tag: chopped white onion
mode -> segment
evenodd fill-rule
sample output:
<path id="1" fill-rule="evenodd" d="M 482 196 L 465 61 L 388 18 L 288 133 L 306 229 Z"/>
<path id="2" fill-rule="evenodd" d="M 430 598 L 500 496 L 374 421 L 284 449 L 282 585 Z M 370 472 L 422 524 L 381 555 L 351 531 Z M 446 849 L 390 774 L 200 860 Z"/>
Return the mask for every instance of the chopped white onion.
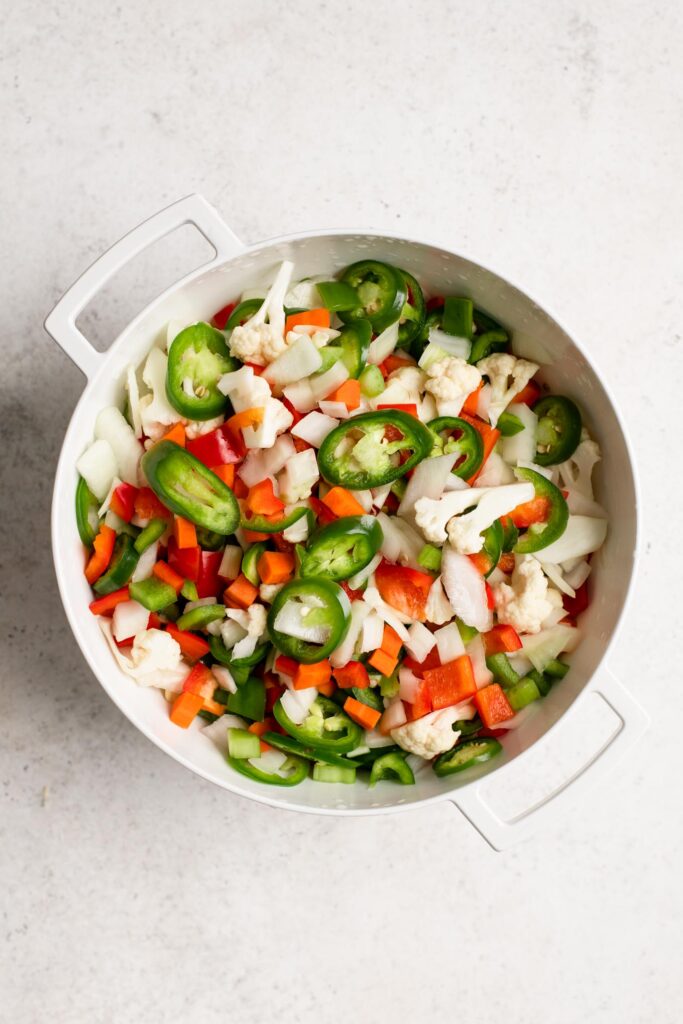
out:
<path id="1" fill-rule="evenodd" d="M 340 401 L 336 401 L 320 400 L 318 404 L 322 414 L 328 417 L 338 420 L 346 419 L 350 416 L 350 411 L 345 403 Z"/>
<path id="2" fill-rule="evenodd" d="M 130 413 L 134 434 L 137 439 L 141 439 L 143 434 L 140 410 L 140 404 L 139 388 L 136 370 L 133 365 L 129 365 L 126 372 L 126 388 L 128 396 L 128 406 Z"/>
<path id="3" fill-rule="evenodd" d="M 561 563 L 573 558 L 582 557 L 599 549 L 604 542 L 607 532 L 608 524 L 606 520 L 587 517 L 570 515 L 564 533 L 553 543 L 542 549 L 541 554 L 544 563 Z"/>
<path id="4" fill-rule="evenodd" d="M 472 346 L 472 342 L 468 339 L 451 335 L 438 328 L 434 327 L 429 330 L 429 343 L 435 345 L 447 355 L 464 359 L 465 361 L 469 360 Z"/>
<path id="5" fill-rule="evenodd" d="M 309 376 L 319 370 L 322 364 L 322 358 L 317 347 L 308 335 L 302 333 L 293 344 L 264 369 L 262 376 L 275 388 L 281 388 L 287 384 L 293 383 Z"/>
<path id="6" fill-rule="evenodd" d="M 373 340 L 370 345 L 367 358 L 367 363 L 375 365 L 381 364 L 394 350 L 398 341 L 399 325 L 398 321 L 388 327 Z"/>
<path id="7" fill-rule="evenodd" d="M 478 633 L 466 647 L 466 652 L 470 658 L 472 665 L 475 682 L 479 690 L 492 682 L 493 676 L 486 664 L 486 655 L 484 645 L 481 637 Z"/>
<path id="8" fill-rule="evenodd" d="M 418 464 L 409 480 L 403 497 L 397 511 L 398 515 L 409 521 L 413 521 L 416 501 L 421 498 L 437 499 L 441 497 L 452 470 L 461 453 L 456 451 L 451 453 L 424 460 Z"/>
<path id="9" fill-rule="evenodd" d="M 148 609 L 144 608 L 140 603 L 134 600 L 129 600 L 118 604 L 115 608 L 112 618 L 112 631 L 115 641 L 120 642 L 130 638 L 147 629 L 150 614 Z"/>
<path id="10" fill-rule="evenodd" d="M 109 491 L 113 480 L 117 473 L 117 461 L 111 446 L 107 440 L 97 440 L 89 446 L 76 463 L 76 469 L 85 480 L 87 485 L 95 497 L 100 501 L 104 501 Z"/>
<path id="11" fill-rule="evenodd" d="M 408 635 L 405 623 L 412 623 L 412 618 L 406 615 L 389 605 L 384 601 L 376 588 L 368 585 L 363 595 L 363 603 L 375 609 L 387 624 L 391 626 L 397 633 L 403 642 L 408 639 Z"/>
<path id="12" fill-rule="evenodd" d="M 399 670 L 399 698 L 413 704 L 416 698 L 418 689 L 422 681 L 421 678 L 416 675 L 409 669 L 402 666 Z"/>
<path id="13" fill-rule="evenodd" d="M 131 578 L 131 582 L 137 582 L 148 578 L 152 573 L 153 568 L 157 560 L 159 541 L 155 541 L 141 554 Z"/>
<path id="14" fill-rule="evenodd" d="M 213 722 L 201 729 L 202 733 L 210 739 L 224 756 L 228 754 L 228 728 L 247 729 L 247 722 L 239 716 L 230 713 L 226 713 Z"/>
<path id="15" fill-rule="evenodd" d="M 462 640 L 458 627 L 456 623 L 450 623 L 437 630 L 434 634 L 441 664 L 443 665 L 455 660 L 465 654 L 465 646 Z"/>
<path id="16" fill-rule="evenodd" d="M 405 643 L 406 648 L 409 654 L 416 662 L 421 663 L 427 656 L 434 646 L 436 642 L 435 636 L 422 622 L 416 621 L 408 628 L 408 638 Z"/>
<path id="17" fill-rule="evenodd" d="M 285 467 L 287 463 L 296 453 L 296 448 L 290 436 L 285 433 L 277 437 L 273 446 L 268 449 L 250 450 L 238 471 L 238 475 L 249 488 L 268 477 L 273 477 Z"/>
<path id="18" fill-rule="evenodd" d="M 256 769 L 269 774 L 275 774 L 280 770 L 287 760 L 287 755 L 280 751 L 272 749 L 267 751 L 263 751 L 259 757 L 248 759 L 249 763 Z"/>
<path id="19" fill-rule="evenodd" d="M 113 405 L 100 411 L 95 422 L 95 436 L 97 440 L 103 440 L 108 442 L 113 452 L 117 463 L 118 473 L 123 480 L 133 485 L 138 485 L 138 469 L 143 449 L 132 428 L 118 408 Z"/>
<path id="20" fill-rule="evenodd" d="M 436 625 L 440 625 L 451 620 L 453 616 L 453 610 L 450 602 L 444 590 L 442 577 L 438 576 L 434 581 L 430 589 L 427 600 L 425 612 L 427 621 Z"/>
<path id="21" fill-rule="evenodd" d="M 377 612 L 371 611 L 364 620 L 362 625 L 361 638 L 359 653 L 367 653 L 381 648 L 383 638 L 384 622 Z"/>
<path id="22" fill-rule="evenodd" d="M 310 707 L 319 694 L 315 688 L 308 688 L 306 689 L 297 691 L 289 689 L 285 691 L 280 699 L 283 710 L 295 725 L 299 725 L 305 720 L 308 715 Z"/>
<path id="23" fill-rule="evenodd" d="M 522 644 L 523 652 L 537 671 L 543 672 L 550 661 L 556 659 L 560 653 L 574 649 L 580 637 L 580 632 L 576 628 L 561 624 L 557 624 L 536 634 L 522 635 Z"/>
<path id="24" fill-rule="evenodd" d="M 291 434 L 318 448 L 322 445 L 323 441 L 334 428 L 339 425 L 339 420 L 330 416 L 317 411 L 312 411 L 300 420 L 291 430 Z"/>
<path id="25" fill-rule="evenodd" d="M 368 612 L 368 608 L 364 601 L 355 601 L 351 603 L 349 628 L 344 638 L 338 646 L 332 653 L 329 660 L 333 667 L 341 667 L 353 659 L 357 642 L 359 638 L 364 620 Z"/>
<path id="26" fill-rule="evenodd" d="M 231 693 L 237 692 L 237 686 L 231 673 L 227 666 L 223 666 L 218 664 L 211 665 L 211 671 L 217 683 L 221 688 L 226 690 Z"/>
<path id="27" fill-rule="evenodd" d="M 563 593 L 571 597 L 575 597 L 575 591 L 565 580 L 558 564 L 544 562 L 541 557 L 541 552 L 536 552 L 535 556 L 541 565 L 543 571 L 550 581 Z"/>
<path id="28" fill-rule="evenodd" d="M 468 557 L 457 552 L 448 544 L 443 548 L 442 563 L 442 578 L 444 589 L 449 599 L 453 612 L 467 625 L 473 626 L 480 632 L 484 632 L 491 628 L 492 615 L 487 603 L 485 581 Z"/>
<path id="29" fill-rule="evenodd" d="M 536 434 L 538 417 L 528 405 L 521 403 L 512 403 L 506 411 L 518 417 L 523 425 L 524 429 L 512 436 L 502 438 L 500 443 L 501 455 L 506 462 L 513 465 L 529 462 L 533 462 L 536 452 Z"/>
<path id="30" fill-rule="evenodd" d="M 243 556 L 242 549 L 237 545 L 227 545 L 223 553 L 222 559 L 218 571 L 218 576 L 224 579 L 234 580 L 240 575 L 242 558 Z"/>
<path id="31" fill-rule="evenodd" d="M 406 723 L 407 717 L 405 709 L 402 701 L 398 696 L 389 703 L 382 716 L 378 725 L 380 731 L 388 734 L 393 729 L 397 728 Z"/>
<path id="32" fill-rule="evenodd" d="M 580 560 L 577 565 L 572 568 L 570 572 L 565 572 L 565 581 L 577 591 L 586 581 L 591 574 L 591 564 L 584 560 Z"/>
<path id="33" fill-rule="evenodd" d="M 381 553 L 374 556 L 367 566 L 360 570 L 346 581 L 351 590 L 358 590 L 362 588 L 372 575 L 383 559 Z"/>

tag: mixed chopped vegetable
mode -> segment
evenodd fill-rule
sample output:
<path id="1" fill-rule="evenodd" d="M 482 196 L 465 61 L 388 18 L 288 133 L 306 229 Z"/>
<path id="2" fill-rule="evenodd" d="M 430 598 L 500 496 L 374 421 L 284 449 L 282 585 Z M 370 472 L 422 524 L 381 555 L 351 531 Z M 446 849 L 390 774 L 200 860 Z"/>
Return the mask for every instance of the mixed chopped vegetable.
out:
<path id="1" fill-rule="evenodd" d="M 293 263 L 283 262 L 269 287 L 251 290 L 205 323 L 173 323 L 140 367 L 127 370 L 127 409 L 105 408 L 96 419 L 94 439 L 77 463 L 76 517 L 94 597 L 91 605 L 119 665 L 138 685 L 158 688 L 168 702 L 171 722 L 183 729 L 198 721 L 235 771 L 270 785 L 293 786 L 310 776 L 318 782 L 410 784 L 430 764 L 438 777 L 459 773 L 499 755 L 504 732 L 515 727 L 570 669 L 565 657 L 579 642 L 577 618 L 587 607 L 592 554 L 604 543 L 608 519 L 593 495 L 592 473 L 601 455 L 571 397 L 542 393 L 537 364 L 513 354 L 510 332 L 464 296 L 428 296 L 414 275 L 385 263 L 365 259 L 343 270 L 336 279 L 292 280 Z"/>

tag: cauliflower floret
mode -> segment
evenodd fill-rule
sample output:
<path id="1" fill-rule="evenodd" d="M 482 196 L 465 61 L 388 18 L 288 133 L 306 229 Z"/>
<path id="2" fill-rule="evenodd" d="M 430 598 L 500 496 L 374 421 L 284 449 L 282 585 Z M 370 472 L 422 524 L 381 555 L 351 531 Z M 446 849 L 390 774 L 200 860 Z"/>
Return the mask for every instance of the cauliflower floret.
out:
<path id="1" fill-rule="evenodd" d="M 489 420 L 494 427 L 500 416 L 505 409 L 526 386 L 539 368 L 538 364 L 514 356 L 508 353 L 495 353 L 477 362 L 477 367 L 481 374 L 488 376 L 491 387 L 491 392 L 489 406 Z"/>
<path id="2" fill-rule="evenodd" d="M 151 686 L 174 692 L 180 692 L 189 670 L 187 663 L 183 660 L 179 643 L 165 631 L 156 629 L 145 630 L 136 635 L 130 656 L 118 647 L 114 638 L 110 619 L 100 617 L 98 621 L 116 660 L 123 671 L 134 679 L 140 686 Z"/>
<path id="3" fill-rule="evenodd" d="M 203 421 L 191 421 L 186 424 L 186 436 L 190 439 L 195 439 L 213 431 L 223 424 L 225 418 L 221 415 L 212 419 Z"/>
<path id="4" fill-rule="evenodd" d="M 588 498 L 593 499 L 592 472 L 597 462 L 601 460 L 601 452 L 598 444 L 588 436 L 588 432 L 583 430 L 581 442 L 568 460 L 558 465 L 559 472 L 561 480 L 565 487 L 572 488 Z"/>
<path id="5" fill-rule="evenodd" d="M 264 407 L 271 396 L 271 391 L 268 382 L 261 376 L 256 376 L 252 368 L 244 365 L 239 370 L 224 374 L 218 382 L 217 388 L 229 398 L 235 412 L 239 412 L 252 408 Z"/>
<path id="6" fill-rule="evenodd" d="M 260 604 L 254 603 L 246 610 L 226 608 L 226 617 L 240 627 L 243 632 L 243 636 L 235 642 L 232 648 L 232 657 L 236 659 L 248 657 L 253 653 L 260 639 L 266 631 L 267 612 L 264 606 Z"/>
<path id="7" fill-rule="evenodd" d="M 229 339 L 229 348 L 232 356 L 241 360 L 259 365 L 267 365 L 273 361 L 287 349 L 287 343 L 281 332 L 268 323 L 251 326 L 247 324 L 235 327 Z"/>
<path id="8" fill-rule="evenodd" d="M 341 332 L 332 328 L 325 328 L 302 324 L 296 325 L 295 329 L 289 331 L 286 336 L 286 340 L 289 347 L 290 347 L 303 336 L 308 336 L 318 349 L 325 347 L 331 341 L 339 337 Z"/>
<path id="9" fill-rule="evenodd" d="M 538 633 L 541 629 L 544 621 L 552 611 L 562 603 L 561 595 L 548 586 L 548 581 L 538 561 L 530 555 L 524 555 L 516 563 L 511 580 L 511 586 L 505 583 L 496 584 L 493 588 L 495 606 L 499 622 L 513 626 L 518 633 Z"/>
<path id="10" fill-rule="evenodd" d="M 508 513 L 519 504 L 532 499 L 534 495 L 533 485 L 528 483 L 517 483 L 498 487 L 470 488 L 446 492 L 440 499 L 419 498 L 415 504 L 415 521 L 427 541 L 437 544 L 443 544 L 447 538 L 447 530 L 453 517 L 460 515 L 468 508 L 475 506 L 474 510 L 459 520 L 458 533 L 468 531 L 471 522 L 475 523 L 478 533 L 485 529 L 497 518 Z M 474 553 L 481 549 L 480 545 L 464 553 Z"/>
<path id="11" fill-rule="evenodd" d="M 319 473 L 315 451 L 311 449 L 306 449 L 291 457 L 286 466 L 278 475 L 279 496 L 287 504 L 292 504 L 308 497 L 319 478 Z"/>
<path id="12" fill-rule="evenodd" d="M 450 602 L 445 593 L 441 576 L 438 576 L 432 584 L 429 591 L 425 609 L 426 620 L 431 623 L 438 625 L 442 625 L 450 621 L 453 617 L 453 610 Z"/>
<path id="13" fill-rule="evenodd" d="M 481 373 L 477 367 L 469 364 L 462 358 L 455 356 L 449 356 L 431 363 L 426 370 L 427 378 L 425 390 L 433 395 L 437 402 L 439 415 L 458 415 L 465 400 L 469 394 L 477 389 L 481 381 Z"/>
<path id="14" fill-rule="evenodd" d="M 458 710 L 455 706 L 436 711 L 412 722 L 407 723 L 391 731 L 391 736 L 397 744 L 406 750 L 426 759 L 431 759 L 437 755 L 451 749 L 461 734 L 453 729 L 453 725 L 458 719 Z"/>
<path id="15" fill-rule="evenodd" d="M 477 488 L 478 498 L 474 509 L 466 514 L 454 517 L 448 522 L 447 529 L 449 539 L 452 546 L 457 552 L 464 554 L 474 554 L 482 549 L 484 541 L 482 533 L 500 517 L 508 514 L 519 505 L 533 499 L 535 490 L 531 483 L 518 483 L 489 488 Z M 471 490 L 469 504 L 474 504 Z"/>
<path id="16" fill-rule="evenodd" d="M 269 449 L 273 447 L 277 436 L 289 428 L 293 421 L 293 416 L 283 403 L 275 398 L 269 397 L 265 402 L 263 418 L 261 423 L 256 427 L 243 427 L 243 436 L 246 447 L 250 449 Z"/>

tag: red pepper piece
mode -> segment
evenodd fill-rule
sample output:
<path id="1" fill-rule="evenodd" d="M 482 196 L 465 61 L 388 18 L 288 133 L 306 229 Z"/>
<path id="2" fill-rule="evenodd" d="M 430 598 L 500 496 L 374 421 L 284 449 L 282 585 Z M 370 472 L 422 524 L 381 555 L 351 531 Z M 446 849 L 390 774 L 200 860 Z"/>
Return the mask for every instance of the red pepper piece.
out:
<path id="1" fill-rule="evenodd" d="M 427 670 L 424 675 L 432 705 L 433 711 L 455 705 L 473 696 L 477 691 L 471 660 L 468 655 L 462 655 L 453 661 L 437 668 Z"/>
<path id="2" fill-rule="evenodd" d="M 522 643 L 520 638 L 512 626 L 503 624 L 499 624 L 483 635 L 483 640 L 487 656 L 488 655 L 513 652 L 522 648 Z"/>
<path id="3" fill-rule="evenodd" d="M 186 441 L 186 449 L 207 467 L 238 463 L 242 457 L 234 438 L 227 429 L 227 424 L 223 425 L 207 434 Z"/>
<path id="4" fill-rule="evenodd" d="M 113 512 L 126 522 L 130 522 L 135 512 L 135 502 L 138 492 L 138 488 L 128 483 L 122 482 L 114 491 L 110 500 L 110 507 Z"/>
<path id="5" fill-rule="evenodd" d="M 171 568 L 184 578 L 195 582 L 198 581 L 201 567 L 201 550 L 199 546 L 180 549 L 174 537 L 170 537 L 168 543 L 168 562 Z"/>

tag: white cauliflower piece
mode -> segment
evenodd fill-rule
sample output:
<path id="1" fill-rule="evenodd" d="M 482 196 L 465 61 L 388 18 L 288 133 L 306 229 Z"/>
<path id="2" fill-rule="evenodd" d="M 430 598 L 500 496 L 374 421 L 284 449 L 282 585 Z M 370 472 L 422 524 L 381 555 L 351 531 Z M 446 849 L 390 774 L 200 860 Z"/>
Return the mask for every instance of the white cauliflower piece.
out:
<path id="1" fill-rule="evenodd" d="M 213 431 L 223 424 L 225 417 L 221 415 L 212 419 L 203 421 L 191 421 L 186 424 L 186 436 L 190 439 L 195 439 Z"/>
<path id="2" fill-rule="evenodd" d="M 245 324 L 237 327 L 233 330 L 228 343 L 231 354 L 244 362 L 252 362 L 258 365 L 267 365 L 284 352 L 287 347 L 284 335 L 285 322 L 284 303 L 294 264 L 290 261 L 283 261 L 273 282 L 260 308 Z"/>
<path id="3" fill-rule="evenodd" d="M 431 623 L 438 625 L 442 625 L 450 621 L 453 617 L 453 610 L 450 601 L 445 593 L 441 576 L 438 576 L 431 585 L 428 596 L 425 609 L 426 620 Z"/>
<path id="4" fill-rule="evenodd" d="M 319 471 L 315 451 L 311 449 L 306 449 L 291 457 L 286 466 L 278 475 L 279 496 L 287 504 L 292 504 L 308 497 L 319 478 Z"/>
<path id="5" fill-rule="evenodd" d="M 531 483 L 518 483 L 495 487 L 471 489 L 469 496 L 469 504 L 475 504 L 471 494 L 476 490 L 480 496 L 476 501 L 475 509 L 465 514 L 454 517 L 448 522 L 447 529 L 449 540 L 453 548 L 461 554 L 474 554 L 482 549 L 484 541 L 482 533 L 502 516 L 506 515 L 519 505 L 533 499 L 535 490 Z"/>
<path id="6" fill-rule="evenodd" d="M 248 324 L 235 327 L 230 336 L 228 344 L 231 355 L 242 361 L 264 366 L 272 362 L 287 349 L 288 345 L 282 334 L 269 323 L 265 323 L 252 326 Z"/>
<path id="7" fill-rule="evenodd" d="M 467 396 L 478 388 L 481 381 L 481 372 L 477 367 L 469 364 L 464 359 L 457 356 L 448 356 L 429 364 L 426 372 L 427 378 L 424 389 L 436 398 L 439 415 L 458 415 Z"/>
<path id="8" fill-rule="evenodd" d="M 240 626 L 244 633 L 241 639 L 237 640 L 232 649 L 232 657 L 236 659 L 248 657 L 253 653 L 260 639 L 266 631 L 267 612 L 264 606 L 260 604 L 254 603 L 245 611 L 234 609 L 226 609 L 226 616 Z"/>
<path id="9" fill-rule="evenodd" d="M 217 387 L 222 393 L 228 397 L 236 413 L 252 408 L 264 407 L 271 396 L 271 391 L 268 382 L 261 376 L 255 375 L 251 367 L 244 366 L 237 370 L 223 375 L 219 381 Z"/>
<path id="10" fill-rule="evenodd" d="M 495 353 L 477 362 L 477 367 L 481 374 L 488 376 L 491 387 L 491 392 L 489 404 L 489 420 L 494 427 L 501 414 L 514 399 L 526 386 L 539 368 L 538 364 L 514 356 L 508 353 Z"/>
<path id="11" fill-rule="evenodd" d="M 582 440 L 570 458 L 557 466 L 561 480 L 565 487 L 573 489 L 589 499 L 593 499 L 592 473 L 595 465 L 601 460 L 601 452 L 598 444 L 589 437 L 588 433 L 584 430 L 582 434 Z"/>
<path id="12" fill-rule="evenodd" d="M 495 606 L 499 622 L 510 625 L 519 633 L 534 634 L 540 632 L 544 621 L 552 611 L 562 603 L 561 595 L 548 586 L 548 581 L 538 561 L 530 555 L 524 555 L 521 559 L 517 559 L 510 585 L 501 582 L 493 587 Z"/>
<path id="13" fill-rule="evenodd" d="M 391 731 L 391 737 L 401 748 L 426 759 L 431 759 L 439 754 L 449 750 L 453 747 L 459 737 L 460 733 L 453 729 L 453 725 L 458 719 L 458 708 L 454 706 L 433 712 L 421 718 L 403 725 Z"/>
<path id="14" fill-rule="evenodd" d="M 245 444 L 247 448 L 271 449 L 275 443 L 277 436 L 289 428 L 293 422 L 293 416 L 283 403 L 277 399 L 270 397 L 265 402 L 262 422 L 256 427 L 244 427 L 242 431 Z"/>
<path id="15" fill-rule="evenodd" d="M 135 636 L 130 656 L 117 646 L 113 636 L 111 619 L 101 617 L 97 620 L 104 635 L 120 668 L 140 685 L 155 687 L 176 693 L 182 691 L 182 685 L 190 670 L 188 664 L 184 662 L 179 644 L 165 630 L 151 629 L 142 631 Z"/>

